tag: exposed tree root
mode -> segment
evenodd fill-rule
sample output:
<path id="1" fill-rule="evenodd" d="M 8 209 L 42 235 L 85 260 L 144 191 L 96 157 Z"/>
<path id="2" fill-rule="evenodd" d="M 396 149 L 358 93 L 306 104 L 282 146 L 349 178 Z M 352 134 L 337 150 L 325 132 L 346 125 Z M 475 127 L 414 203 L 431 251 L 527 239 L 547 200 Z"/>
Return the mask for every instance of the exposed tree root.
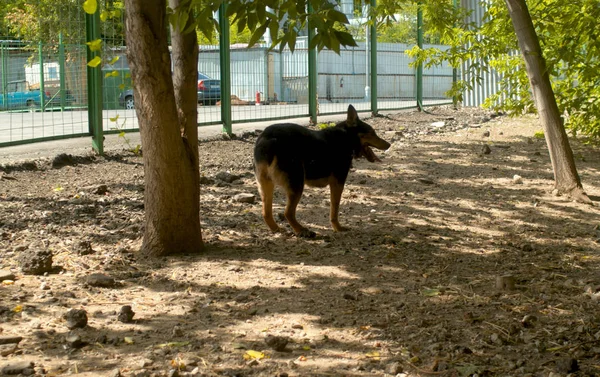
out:
<path id="1" fill-rule="evenodd" d="M 594 203 L 589 197 L 582 187 L 575 187 L 575 188 L 565 193 L 567 195 L 573 200 L 579 203 L 594 205 Z"/>

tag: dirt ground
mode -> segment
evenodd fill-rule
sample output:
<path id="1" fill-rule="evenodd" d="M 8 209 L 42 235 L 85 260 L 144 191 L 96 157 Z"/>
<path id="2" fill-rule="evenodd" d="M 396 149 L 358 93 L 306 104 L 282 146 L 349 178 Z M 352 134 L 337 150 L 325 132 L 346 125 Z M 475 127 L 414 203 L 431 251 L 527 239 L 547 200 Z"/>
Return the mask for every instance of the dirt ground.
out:
<path id="1" fill-rule="evenodd" d="M 406 112 L 366 119 L 393 147 L 378 154 L 382 163 L 355 160 L 342 200 L 340 221 L 352 231 L 334 234 L 329 224 L 329 190 L 307 188 L 298 210 L 298 220 L 319 234 L 315 240 L 294 238 L 284 221 L 277 220 L 288 232 L 271 234 L 262 220 L 260 201 L 253 176 L 251 153 L 256 134 L 246 133 L 233 140 L 201 141 L 201 211 L 205 253 L 152 260 L 138 257 L 143 229 L 143 159 L 126 151 L 104 157 L 80 156 L 7 165 L 0 169 L 0 267 L 6 280 L 0 285 L 0 373 L 28 375 L 143 376 L 600 376 L 600 207 L 577 203 L 552 194 L 553 174 L 538 120 L 532 116 L 513 118 L 474 109 L 431 108 L 428 113 Z M 595 202 L 600 196 L 599 149 L 572 139 L 577 166 L 585 189 Z M 285 198 L 278 192 L 275 211 L 281 214 Z"/>

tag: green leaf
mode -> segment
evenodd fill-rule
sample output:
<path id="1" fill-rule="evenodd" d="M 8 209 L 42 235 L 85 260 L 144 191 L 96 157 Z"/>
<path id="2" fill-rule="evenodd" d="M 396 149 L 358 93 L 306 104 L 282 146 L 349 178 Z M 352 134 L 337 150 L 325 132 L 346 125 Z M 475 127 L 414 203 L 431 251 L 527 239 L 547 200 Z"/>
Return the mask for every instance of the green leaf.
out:
<path id="1" fill-rule="evenodd" d="M 426 288 L 422 290 L 423 295 L 424 295 L 428 297 L 433 297 L 437 296 L 441 294 L 441 291 L 437 289 L 432 289 Z"/>
<path id="2" fill-rule="evenodd" d="M 321 34 L 317 34 L 310 42 L 309 47 L 309 49 L 314 49 L 320 42 L 321 44 L 321 38 L 322 38 Z"/>
<path id="3" fill-rule="evenodd" d="M 256 10 L 257 18 L 260 24 L 261 23 L 265 23 L 266 21 L 266 10 L 264 7 L 258 6 L 257 5 Z"/>
<path id="4" fill-rule="evenodd" d="M 333 9 L 326 11 L 326 16 L 329 20 L 342 23 L 344 24 L 348 24 L 349 22 L 345 14 L 337 10 Z"/>
<path id="5" fill-rule="evenodd" d="M 189 17 L 189 13 L 188 13 L 184 11 L 180 11 L 179 14 L 178 23 L 179 21 L 178 27 L 180 32 L 184 32 L 183 31 L 186 27 Z"/>
<path id="6" fill-rule="evenodd" d="M 297 38 L 297 34 L 295 30 L 293 30 L 288 33 L 288 44 L 290 48 L 290 49 L 293 53 L 295 49 L 296 40 Z"/>
<path id="7" fill-rule="evenodd" d="M 255 30 L 251 37 L 249 43 L 248 41 L 248 46 L 250 47 L 256 44 L 257 42 L 264 34 L 268 25 L 268 24 L 265 23 Z"/>
<path id="8" fill-rule="evenodd" d="M 343 31 L 334 30 L 334 33 L 337 39 L 340 43 L 341 45 L 346 46 L 356 47 L 357 45 L 356 41 L 354 39 L 350 33 Z"/>

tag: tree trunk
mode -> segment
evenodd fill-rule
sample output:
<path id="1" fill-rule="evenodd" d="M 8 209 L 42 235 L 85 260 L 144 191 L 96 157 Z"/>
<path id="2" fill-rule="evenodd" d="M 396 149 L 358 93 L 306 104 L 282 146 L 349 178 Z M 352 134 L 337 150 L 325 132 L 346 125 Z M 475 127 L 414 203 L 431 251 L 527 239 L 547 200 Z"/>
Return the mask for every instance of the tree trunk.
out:
<path id="1" fill-rule="evenodd" d="M 569 195 L 577 201 L 590 202 L 582 187 L 576 168 L 573 155 L 559 110 L 556 101 L 538 38 L 530 15 L 525 0 L 505 0 L 518 39 L 520 50 L 525 61 L 526 67 L 536 106 L 542 123 L 554 173 L 555 183 L 555 188 L 561 193 Z"/>
<path id="2" fill-rule="evenodd" d="M 196 120 L 197 116 L 195 84 L 197 80 L 196 66 L 197 52 L 195 37 L 183 36 L 178 31 L 173 34 L 173 54 L 176 69 L 172 78 L 171 71 L 171 59 L 168 48 L 167 33 L 166 0 L 125 0 L 127 55 L 132 77 L 136 111 L 139 123 L 143 154 L 145 178 L 145 226 L 142 253 L 155 256 L 179 253 L 199 252 L 203 248 L 199 215 L 199 174 Z M 190 48 L 187 59 L 185 48 Z"/>

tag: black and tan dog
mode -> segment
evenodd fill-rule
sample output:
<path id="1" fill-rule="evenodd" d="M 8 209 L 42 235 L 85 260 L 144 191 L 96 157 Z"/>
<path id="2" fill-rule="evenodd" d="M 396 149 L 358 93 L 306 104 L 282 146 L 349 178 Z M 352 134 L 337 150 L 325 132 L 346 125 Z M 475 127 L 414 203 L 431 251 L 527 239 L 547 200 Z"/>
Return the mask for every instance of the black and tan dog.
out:
<path id="1" fill-rule="evenodd" d="M 256 142 L 254 152 L 255 173 L 262 201 L 262 214 L 266 223 L 273 232 L 280 229 L 273 218 L 272 206 L 274 186 L 282 186 L 286 192 L 287 200 L 284 215 L 298 237 L 315 237 L 315 233 L 302 226 L 296 219 L 296 209 L 302 195 L 304 186 L 323 187 L 330 186 L 330 220 L 334 231 L 344 231 L 338 220 L 339 206 L 344 185 L 351 167 L 353 157 L 365 157 L 371 162 L 380 161 L 369 147 L 385 150 L 391 147 L 389 143 L 379 137 L 371 126 L 360 120 L 354 107 L 350 104 L 346 120 L 334 126 L 317 131 L 310 130 L 299 125 L 287 123 L 271 125 L 262 132 Z"/>

